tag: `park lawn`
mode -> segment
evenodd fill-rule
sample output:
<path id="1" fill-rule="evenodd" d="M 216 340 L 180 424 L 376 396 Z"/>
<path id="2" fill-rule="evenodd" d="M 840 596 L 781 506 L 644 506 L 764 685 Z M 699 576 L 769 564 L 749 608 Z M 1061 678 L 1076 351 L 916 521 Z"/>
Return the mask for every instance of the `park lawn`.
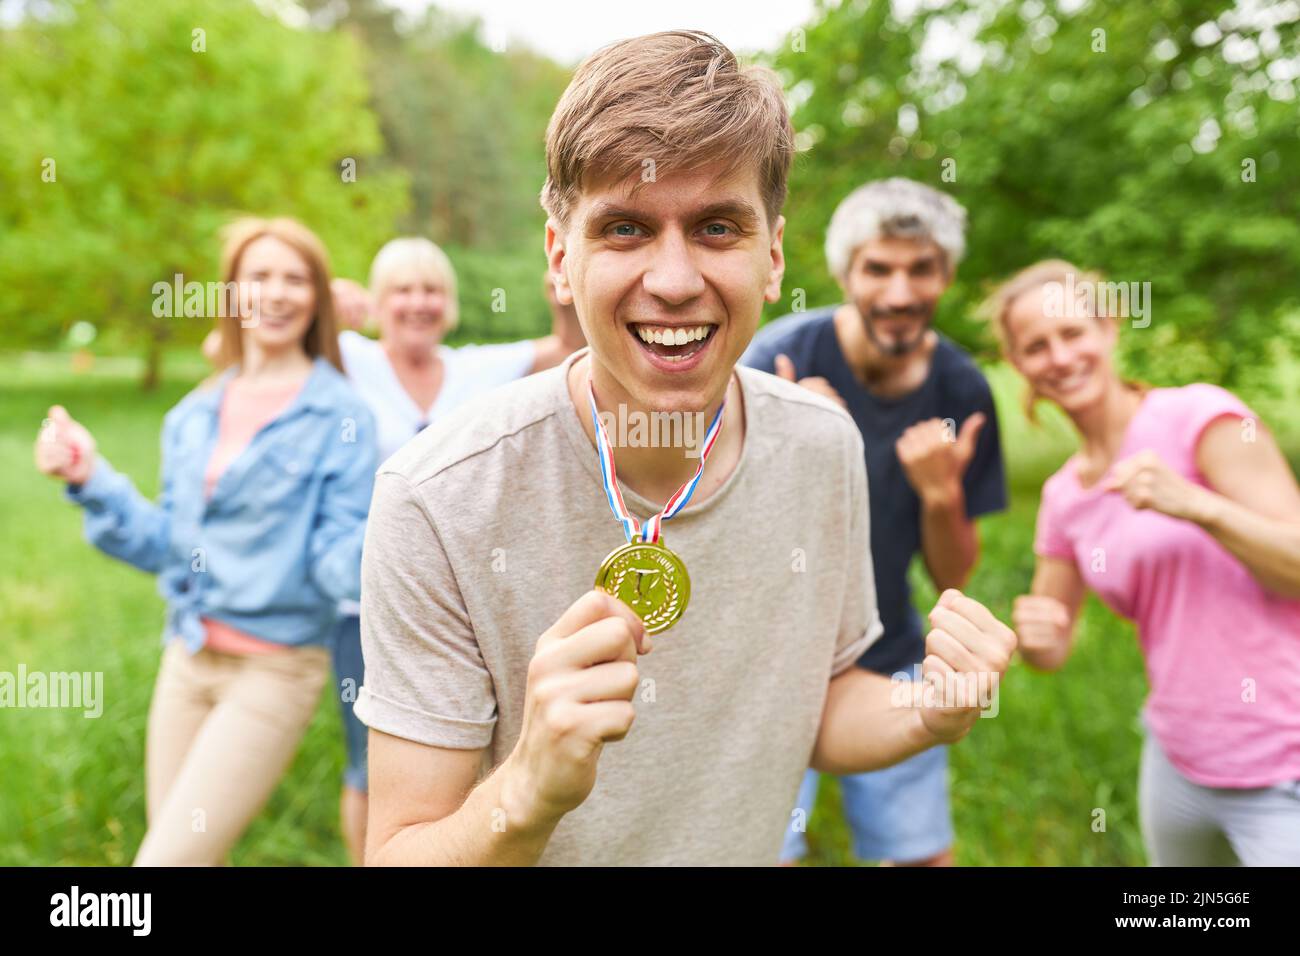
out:
<path id="1" fill-rule="evenodd" d="M 138 390 L 139 364 L 127 359 L 99 359 L 90 371 L 72 372 L 68 355 L 0 355 L 0 451 L 11 466 L 0 475 L 0 506 L 7 545 L 0 552 L 0 671 L 103 671 L 105 703 L 101 719 L 87 719 L 74 710 L 12 709 L 0 716 L 0 864 L 128 864 L 145 831 L 143 754 L 147 711 L 159 662 L 162 604 L 150 576 L 101 555 L 83 542 L 79 510 L 61 500 L 60 488 L 31 467 L 32 444 L 48 405 L 61 402 L 95 433 L 101 452 L 151 497 L 156 493 L 161 417 L 204 372 L 192 355 L 169 355 L 162 388 L 150 395 Z M 1017 662 L 1004 683 L 997 717 L 985 719 L 950 753 L 957 861 L 966 865 L 1141 865 L 1144 860 L 1137 820 L 1136 783 L 1141 736 L 1137 717 L 1146 684 L 1132 630 L 1090 597 L 1071 662 L 1057 675 L 1036 674 Z M 336 697 L 325 694 L 287 778 L 231 856 L 235 865 L 339 865 L 348 862 L 336 821 L 343 748 Z M 1069 431 L 1059 418 L 1031 430 L 1018 410 L 1016 384 L 1004 368 L 989 370 L 998 398 L 1013 501 L 1008 512 L 981 520 L 982 560 L 968 590 L 1008 621 L 1012 600 L 1029 585 L 1037 489 L 1070 450 Z M 838 811 L 838 787 L 824 783 L 808 826 L 811 865 L 852 863 L 848 828 Z M 935 596 L 916 567 L 917 605 L 927 608 Z"/>

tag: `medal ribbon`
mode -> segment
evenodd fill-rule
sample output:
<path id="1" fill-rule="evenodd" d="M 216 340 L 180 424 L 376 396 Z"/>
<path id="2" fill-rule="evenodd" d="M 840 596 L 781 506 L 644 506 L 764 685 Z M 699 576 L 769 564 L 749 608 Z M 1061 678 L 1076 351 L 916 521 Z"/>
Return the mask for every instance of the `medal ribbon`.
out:
<path id="1" fill-rule="evenodd" d="M 593 383 L 589 380 L 589 398 L 597 440 L 597 448 L 603 484 L 609 505 L 617 520 L 622 524 L 626 538 L 630 543 L 637 536 L 650 543 L 658 543 L 661 537 L 661 523 L 671 518 L 687 505 L 703 473 L 706 461 L 720 432 L 725 403 L 725 397 L 705 435 L 696 472 L 668 501 L 662 510 L 646 521 L 644 534 L 637 518 L 629 512 L 624 502 L 618 485 L 611 443 L 597 408 Z"/>

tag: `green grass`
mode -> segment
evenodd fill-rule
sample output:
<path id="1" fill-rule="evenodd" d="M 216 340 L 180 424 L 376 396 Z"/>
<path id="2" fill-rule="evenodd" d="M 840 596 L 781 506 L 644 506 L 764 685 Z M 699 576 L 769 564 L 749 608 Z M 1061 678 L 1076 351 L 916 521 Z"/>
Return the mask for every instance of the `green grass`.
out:
<path id="1" fill-rule="evenodd" d="M 0 355 L 0 451 L 11 466 L 0 473 L 0 510 L 7 543 L 0 551 L 0 670 L 103 671 L 105 708 L 98 721 L 67 709 L 9 709 L 0 715 L 0 864 L 128 864 L 144 834 L 143 752 L 148 705 L 160 658 L 161 603 L 151 577 L 107 558 L 83 543 L 79 510 L 61 500 L 60 488 L 31 467 L 32 444 L 48 405 L 61 402 L 95 434 L 102 452 L 149 496 L 156 492 L 161 417 L 203 373 L 201 361 L 180 353 L 168 357 L 163 388 L 148 396 L 137 389 L 139 364 L 127 359 L 101 360 L 88 372 L 72 373 L 66 355 Z M 968 739 L 952 749 L 952 793 L 959 864 L 1137 865 L 1145 862 L 1137 823 L 1136 784 L 1140 736 L 1136 719 L 1146 685 L 1132 628 L 1089 599 L 1075 654 L 1062 673 L 1041 676 L 1016 663 L 1003 686 L 998 717 L 982 720 Z M 336 826 L 343 747 L 335 698 L 325 694 L 290 772 L 231 858 L 236 865 L 340 865 L 348 860 Z M 1027 588 L 1033 563 L 1031 541 L 1039 486 L 1071 449 L 1071 435 L 1058 417 L 1032 430 L 1020 414 L 1013 377 L 1001 368 L 990 371 L 998 397 L 1012 488 L 1012 507 L 981 522 L 982 560 L 968 590 L 1008 621 L 1012 599 Z M 824 783 L 809 825 L 810 864 L 852 863 L 837 787 Z M 935 597 L 924 576 L 916 572 L 918 606 L 928 608 Z M 1093 830 L 1097 809 L 1105 812 L 1105 832 Z"/>

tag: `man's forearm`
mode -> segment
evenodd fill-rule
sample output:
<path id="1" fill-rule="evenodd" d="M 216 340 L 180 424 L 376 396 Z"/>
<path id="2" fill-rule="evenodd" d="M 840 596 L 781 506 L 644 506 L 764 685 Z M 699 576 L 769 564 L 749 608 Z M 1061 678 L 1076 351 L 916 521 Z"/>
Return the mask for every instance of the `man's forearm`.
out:
<path id="1" fill-rule="evenodd" d="M 403 827 L 367 853 L 366 865 L 389 866 L 531 866 L 538 862 L 560 818 L 535 820 L 525 809 L 524 795 L 517 792 L 517 779 L 505 763 L 475 787 L 456 811 L 438 820 L 411 824 Z"/>
<path id="2" fill-rule="evenodd" d="M 895 764 L 940 742 L 922 723 L 920 710 L 913 705 L 913 681 L 896 682 L 880 674 L 854 667 L 834 679 L 830 685 L 812 761 L 813 770 L 841 775 L 872 771 Z"/>
<path id="3" fill-rule="evenodd" d="M 924 561 L 937 591 L 963 588 L 978 556 L 978 542 L 973 521 L 967 517 L 963 488 L 958 484 L 940 494 L 934 494 L 921 497 L 921 542 Z"/>

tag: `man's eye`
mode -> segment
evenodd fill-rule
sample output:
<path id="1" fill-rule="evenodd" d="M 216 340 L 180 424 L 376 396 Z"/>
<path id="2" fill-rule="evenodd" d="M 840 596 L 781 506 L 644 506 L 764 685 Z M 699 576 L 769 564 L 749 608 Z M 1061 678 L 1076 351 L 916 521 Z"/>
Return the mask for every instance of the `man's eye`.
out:
<path id="1" fill-rule="evenodd" d="M 706 224 L 705 228 L 706 234 L 712 237 L 725 237 L 731 232 L 731 228 L 726 223 L 718 222 Z"/>
<path id="2" fill-rule="evenodd" d="M 638 233 L 639 227 L 632 223 L 616 223 L 611 228 L 611 232 L 615 235 L 621 237 L 635 237 Z"/>

